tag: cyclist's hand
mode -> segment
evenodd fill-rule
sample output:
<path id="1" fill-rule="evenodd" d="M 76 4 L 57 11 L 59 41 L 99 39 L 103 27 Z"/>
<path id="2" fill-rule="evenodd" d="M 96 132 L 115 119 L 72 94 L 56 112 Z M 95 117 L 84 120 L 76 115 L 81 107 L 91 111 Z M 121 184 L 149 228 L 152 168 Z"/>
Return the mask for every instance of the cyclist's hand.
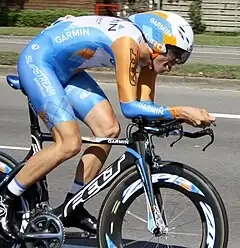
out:
<path id="1" fill-rule="evenodd" d="M 211 125 L 212 124 L 216 125 L 215 124 L 215 117 L 209 114 L 207 110 L 199 108 L 184 106 L 185 107 L 180 107 L 179 110 L 180 110 L 177 115 L 177 118 L 180 119 L 184 120 L 186 123 L 195 127 L 203 127 L 203 128 Z"/>

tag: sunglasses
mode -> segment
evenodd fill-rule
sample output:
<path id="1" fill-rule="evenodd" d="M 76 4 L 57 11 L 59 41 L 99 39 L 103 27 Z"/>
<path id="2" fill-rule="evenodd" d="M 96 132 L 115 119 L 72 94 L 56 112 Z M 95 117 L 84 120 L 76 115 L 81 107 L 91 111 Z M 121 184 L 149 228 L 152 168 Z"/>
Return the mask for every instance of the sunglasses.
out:
<path id="1" fill-rule="evenodd" d="M 177 65 L 178 64 L 184 64 L 188 59 L 191 53 L 191 52 L 186 51 L 180 48 L 173 46 L 168 45 L 166 46 L 168 55 L 170 58 L 170 59 L 175 61 Z"/>
<path id="2" fill-rule="evenodd" d="M 175 46 L 167 45 L 166 47 L 169 58 L 177 64 L 184 64 L 188 59 L 191 53 Z M 151 55 L 151 59 L 154 60 L 157 56 L 161 54 L 161 53 L 154 51 L 153 52 Z"/>

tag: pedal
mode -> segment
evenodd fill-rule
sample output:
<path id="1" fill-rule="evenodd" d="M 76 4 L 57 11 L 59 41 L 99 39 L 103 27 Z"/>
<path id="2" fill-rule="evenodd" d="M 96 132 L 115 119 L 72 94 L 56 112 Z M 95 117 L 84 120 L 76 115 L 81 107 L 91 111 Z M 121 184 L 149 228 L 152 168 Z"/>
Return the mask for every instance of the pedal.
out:
<path id="1" fill-rule="evenodd" d="M 82 231 L 78 232 L 66 232 L 65 238 L 66 240 L 69 239 L 86 239 L 95 238 L 96 236 L 96 235 L 85 231 Z"/>
<path id="2" fill-rule="evenodd" d="M 81 235 L 82 238 L 85 239 L 89 239 L 95 237 L 96 237 L 96 235 L 88 232 L 82 232 Z"/>
<path id="3" fill-rule="evenodd" d="M 62 223 L 57 216 L 54 215 L 49 213 L 42 213 L 37 215 L 29 221 L 29 222 L 23 235 L 24 241 L 25 239 L 25 244 L 26 248 L 34 248 L 38 247 L 45 248 L 60 248 L 63 246 L 65 239 L 65 234 L 64 227 Z"/>

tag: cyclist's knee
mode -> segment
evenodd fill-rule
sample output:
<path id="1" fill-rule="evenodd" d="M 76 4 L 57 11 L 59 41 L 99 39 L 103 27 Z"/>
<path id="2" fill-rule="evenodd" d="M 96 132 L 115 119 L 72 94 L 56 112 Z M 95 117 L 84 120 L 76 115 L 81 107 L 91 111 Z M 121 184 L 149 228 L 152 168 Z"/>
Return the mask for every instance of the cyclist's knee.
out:
<path id="1" fill-rule="evenodd" d="M 81 144 L 80 133 L 79 128 L 76 122 L 70 122 L 64 122 L 57 126 L 53 128 L 53 129 L 56 145 L 63 159 L 67 159 L 72 157 L 76 155 L 80 152 L 81 148 Z"/>
<path id="2" fill-rule="evenodd" d="M 119 136 L 120 132 L 120 127 L 119 122 L 115 119 L 105 122 L 102 126 L 101 124 L 95 131 L 94 129 L 94 135 L 96 136 L 110 138 L 117 138 Z"/>
<path id="3" fill-rule="evenodd" d="M 63 139 L 59 148 L 60 148 L 62 155 L 63 153 L 64 158 L 70 158 L 78 154 L 81 150 L 81 141 L 80 136 L 64 136 Z"/>

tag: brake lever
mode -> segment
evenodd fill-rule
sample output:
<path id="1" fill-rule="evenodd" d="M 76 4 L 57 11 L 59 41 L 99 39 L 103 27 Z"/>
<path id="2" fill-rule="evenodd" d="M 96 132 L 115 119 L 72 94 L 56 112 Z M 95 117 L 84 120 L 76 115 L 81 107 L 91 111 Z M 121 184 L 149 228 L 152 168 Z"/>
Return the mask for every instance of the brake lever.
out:
<path id="1" fill-rule="evenodd" d="M 170 145 L 170 147 L 174 147 L 172 146 L 179 141 L 184 136 L 190 138 L 199 138 L 207 135 L 211 137 L 211 139 L 209 143 L 201 150 L 204 151 L 214 142 L 214 134 L 213 130 L 209 128 L 196 132 L 192 133 L 186 132 L 183 131 L 183 129 L 182 127 L 179 131 L 180 137 Z"/>
<path id="2" fill-rule="evenodd" d="M 205 151 L 207 147 L 208 148 L 214 141 L 214 134 L 212 129 L 210 128 L 206 128 L 208 129 L 204 129 L 200 131 L 192 133 L 186 132 L 185 131 L 184 136 L 190 138 L 194 138 L 194 139 L 202 137 L 207 135 L 211 137 L 211 141 L 201 150 L 204 151 Z"/>
<path id="3" fill-rule="evenodd" d="M 207 136 L 208 134 L 211 138 L 210 142 L 201 150 L 204 151 L 214 142 L 214 133 L 212 129 L 208 128 L 209 129 L 206 129 Z"/>
<path id="4" fill-rule="evenodd" d="M 181 131 L 179 133 L 180 135 L 178 139 L 172 143 L 171 142 L 170 147 L 173 147 L 173 145 L 180 141 L 184 135 L 183 129 L 182 125 L 181 128 L 177 131 Z"/>

